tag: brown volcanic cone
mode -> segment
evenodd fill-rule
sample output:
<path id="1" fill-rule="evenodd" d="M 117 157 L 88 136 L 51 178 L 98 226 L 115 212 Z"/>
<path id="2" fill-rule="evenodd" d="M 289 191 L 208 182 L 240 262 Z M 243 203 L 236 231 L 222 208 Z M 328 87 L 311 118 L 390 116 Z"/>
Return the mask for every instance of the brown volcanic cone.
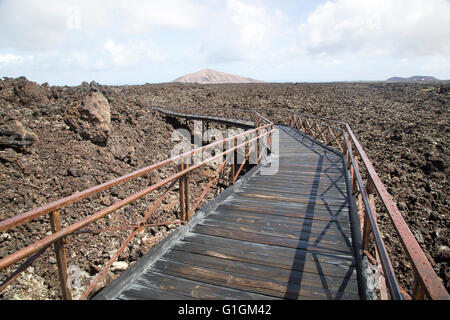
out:
<path id="1" fill-rule="evenodd" d="M 195 83 L 205 84 L 216 83 L 262 83 L 263 81 L 256 80 L 240 76 L 217 71 L 209 69 L 204 69 L 194 73 L 187 74 L 176 79 L 172 82 Z"/>

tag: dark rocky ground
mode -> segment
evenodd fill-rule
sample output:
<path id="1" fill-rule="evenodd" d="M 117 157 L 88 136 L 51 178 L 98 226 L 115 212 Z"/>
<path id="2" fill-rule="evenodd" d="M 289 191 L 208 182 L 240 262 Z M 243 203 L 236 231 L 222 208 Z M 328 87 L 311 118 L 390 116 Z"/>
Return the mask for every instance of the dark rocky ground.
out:
<path id="1" fill-rule="evenodd" d="M 349 123 L 372 161 L 377 171 L 437 273 L 449 290 L 450 272 L 448 178 L 449 170 L 449 84 L 368 83 L 199 85 L 195 84 L 166 84 L 118 87 L 84 83 L 77 87 L 51 87 L 45 84 L 41 85 L 20 78 L 0 80 L 0 221 L 73 193 L 120 176 L 169 157 L 174 144 L 170 139 L 175 124 L 145 107 L 151 105 L 189 112 L 220 115 L 227 109 L 237 116 L 248 116 L 248 110 L 258 110 L 272 118 L 281 119 L 280 111 L 308 113 Z M 83 283 L 87 283 L 116 250 L 128 232 L 81 234 L 67 238 L 69 263 L 81 267 Z M 52 250 L 48 250 L 33 266 L 0 296 L 5 299 L 53 299 L 59 297 L 56 267 Z M 171 174 L 175 168 L 167 168 L 139 178 L 69 207 L 63 211 L 63 225 L 68 225 L 126 196 Z M 47 218 L 40 218 L 36 221 L 0 234 L 0 259 L 51 231 Z M 105 282 L 116 277 L 123 267 L 132 263 L 175 226 L 152 228 L 140 233 L 121 256 L 113 271 L 108 273 Z M 404 255 L 387 216 L 380 211 L 379 222 L 402 286 L 411 291 L 413 282 L 411 268 Z M 153 195 L 121 210 L 91 228 L 99 228 L 138 221 L 149 204 L 157 196 Z M 150 222 L 171 221 L 176 218 L 177 207 L 170 206 L 178 197 L 172 192 Z M 200 190 L 206 181 L 194 179 L 191 183 L 193 189 Z M 208 197 L 214 197 L 215 188 Z"/>

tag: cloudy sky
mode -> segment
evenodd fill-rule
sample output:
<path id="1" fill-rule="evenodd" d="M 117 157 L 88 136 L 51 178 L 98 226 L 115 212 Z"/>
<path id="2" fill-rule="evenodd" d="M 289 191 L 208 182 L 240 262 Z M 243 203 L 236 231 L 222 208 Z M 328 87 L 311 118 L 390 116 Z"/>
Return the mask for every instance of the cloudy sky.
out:
<path id="1" fill-rule="evenodd" d="M 74 85 L 93 80 L 105 84 L 134 84 L 168 82 L 184 74 L 207 68 L 273 82 L 320 81 L 383 80 L 392 76 L 429 75 L 450 80 L 450 0 L 230 0 L 0 0 L 0 76 L 16 77 L 23 75 L 32 81 L 63 85 Z"/>

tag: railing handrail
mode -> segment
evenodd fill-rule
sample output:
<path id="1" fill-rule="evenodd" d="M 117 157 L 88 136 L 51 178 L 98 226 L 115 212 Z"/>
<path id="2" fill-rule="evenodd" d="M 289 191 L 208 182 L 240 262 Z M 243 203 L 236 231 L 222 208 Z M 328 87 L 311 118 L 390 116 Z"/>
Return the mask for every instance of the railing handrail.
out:
<path id="1" fill-rule="evenodd" d="M 377 222 L 369 202 L 367 192 L 362 179 L 358 168 L 355 161 L 347 136 L 344 133 L 344 137 L 349 153 L 349 157 L 351 160 L 353 166 L 357 181 L 362 197 L 365 209 L 369 218 L 372 231 L 374 235 L 375 241 L 376 246 L 379 253 L 382 266 L 392 298 L 395 300 L 402 300 L 403 298 L 391 263 L 385 246 L 380 233 Z"/>
<path id="2" fill-rule="evenodd" d="M 219 141 L 214 142 L 206 146 L 200 147 L 157 163 L 104 183 L 73 194 L 64 198 L 52 202 L 48 204 L 4 220 L 0 222 L 0 233 L 14 227 L 35 219 L 48 213 L 57 210 L 70 204 L 81 200 L 87 197 L 108 189 L 122 183 L 151 172 L 165 166 L 190 156 L 196 153 L 201 152 L 212 147 L 231 141 L 236 138 L 270 127 L 270 123 L 261 127 L 247 131 Z"/>
<path id="3" fill-rule="evenodd" d="M 184 113 L 175 111 L 171 109 L 150 105 L 148 108 L 152 109 L 164 114 L 188 118 L 193 117 L 191 118 L 196 118 L 204 120 L 227 122 L 233 124 L 239 125 L 254 126 L 254 122 L 252 125 L 252 121 L 248 119 L 244 119 L 232 118 L 229 111 L 224 111 L 223 113 L 226 117 L 215 117 L 201 114 L 193 113 Z M 193 108 L 190 108 L 191 112 Z M 248 110 L 244 111 L 248 113 Z M 196 110 L 198 109 L 193 109 Z"/>
<path id="4" fill-rule="evenodd" d="M 270 120 L 264 117 L 259 113 L 256 111 L 254 111 L 254 112 L 256 116 L 256 117 L 265 122 L 267 123 L 265 124 L 272 124 L 274 123 Z M 256 122 L 255 125 L 256 126 L 257 126 Z"/>
<path id="5" fill-rule="evenodd" d="M 437 276 L 434 270 L 407 224 L 375 170 L 372 164 L 364 150 L 348 124 L 345 125 L 354 145 L 358 152 L 374 185 L 375 189 L 387 211 L 390 218 L 394 225 L 396 231 L 400 238 L 402 245 L 410 260 L 415 270 L 419 274 L 418 279 L 422 282 L 421 284 L 424 288 L 427 295 L 430 299 L 450 299 L 450 296 Z"/>
<path id="6" fill-rule="evenodd" d="M 184 170 L 174 174 L 167 178 L 153 185 L 143 189 L 116 203 L 71 225 L 28 246 L 7 257 L 0 260 L 0 270 L 1 270 L 18 261 L 36 252 L 60 239 L 65 237 L 78 230 L 102 218 L 108 214 L 115 211 L 124 206 L 161 187 L 177 179 L 207 163 L 223 156 L 260 138 L 273 132 L 273 128 L 272 130 L 264 133 L 247 141 L 209 158 Z M 242 134 L 231 137 L 232 140 Z M 218 141 L 223 144 L 226 139 Z M 217 145 L 214 143 L 207 146 Z M 262 128 L 269 127 L 267 126 L 260 127 Z M 247 132 L 252 132 L 252 130 Z"/>

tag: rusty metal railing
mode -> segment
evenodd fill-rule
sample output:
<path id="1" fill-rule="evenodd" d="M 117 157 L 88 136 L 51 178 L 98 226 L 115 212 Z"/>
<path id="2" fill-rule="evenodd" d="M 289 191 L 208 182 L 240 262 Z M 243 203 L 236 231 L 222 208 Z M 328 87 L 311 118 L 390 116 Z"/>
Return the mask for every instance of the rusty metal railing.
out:
<path id="1" fill-rule="evenodd" d="M 349 166 L 353 193 L 356 199 L 361 225 L 362 245 L 363 251 L 373 265 L 380 270 L 379 286 L 381 299 L 389 299 L 388 291 L 391 299 L 444 299 L 449 300 L 450 296 L 433 269 L 418 243 L 378 175 L 364 150 L 348 124 L 304 114 L 300 115 L 286 115 L 288 125 L 297 129 L 328 145 L 332 146 L 341 151 L 346 157 Z M 405 252 L 413 267 L 415 278 L 414 291 L 412 297 L 400 287 L 391 264 L 377 221 L 375 197 L 379 197 L 390 218 Z M 369 241 L 372 234 L 375 244 L 375 258 L 369 252 Z M 361 164 L 367 172 L 367 179 L 364 183 L 361 175 Z"/>
<path id="2" fill-rule="evenodd" d="M 100 280 L 136 235 L 146 227 L 184 223 L 189 220 L 198 207 L 213 183 L 220 179 L 219 175 L 224 169 L 227 163 L 222 161 L 213 176 L 209 176 L 209 183 L 192 206 L 189 190 L 189 176 L 197 169 L 213 161 L 222 159 L 233 153 L 229 182 L 234 184 L 245 164 L 249 161 L 251 152 L 256 148 L 257 164 L 261 159 L 264 153 L 271 145 L 271 137 L 274 131 L 273 123 L 264 121 L 266 123 L 253 129 L 170 158 L 166 160 L 69 196 L 0 222 L 0 233 L 49 214 L 52 234 L 41 239 L 5 257 L 0 260 L 0 271 L 22 260 L 28 258 L 21 266 L 4 280 L 0 287 L 0 293 L 10 284 L 53 244 L 56 255 L 59 279 L 63 299 L 72 299 L 72 295 L 68 280 L 67 262 L 65 248 L 68 236 L 78 233 L 97 233 L 107 230 L 132 230 L 120 247 L 99 272 L 82 295 L 82 299 L 86 299 Z M 178 172 L 119 201 L 75 223 L 65 227 L 61 227 L 60 209 L 118 185 L 149 173 L 156 170 L 173 164 L 177 165 Z M 161 188 L 168 185 L 162 195 L 150 205 L 143 218 L 136 224 L 96 230 L 85 230 L 86 227 L 127 205 Z M 148 219 L 175 186 L 176 182 L 179 182 L 180 215 L 178 220 L 152 224 L 147 223 Z M 197 154 L 218 146 L 223 146 L 223 151 L 197 163 L 191 161 Z M 237 151 L 244 149 L 245 157 L 243 162 L 237 169 Z M 245 142 L 238 144 L 238 139 L 245 138 Z"/>

